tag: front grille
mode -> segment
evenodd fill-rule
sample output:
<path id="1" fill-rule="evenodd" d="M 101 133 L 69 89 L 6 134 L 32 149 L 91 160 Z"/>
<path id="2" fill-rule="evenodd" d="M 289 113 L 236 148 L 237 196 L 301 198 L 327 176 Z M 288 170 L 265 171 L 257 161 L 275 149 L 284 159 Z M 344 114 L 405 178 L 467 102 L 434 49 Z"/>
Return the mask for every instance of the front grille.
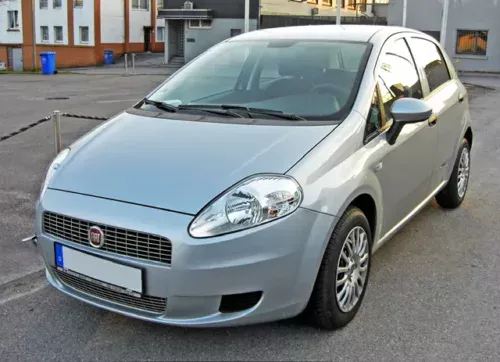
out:
<path id="1" fill-rule="evenodd" d="M 171 265 L 172 247 L 171 242 L 167 239 L 159 236 L 98 224 L 69 217 L 49 212 L 43 213 L 43 229 L 45 233 L 58 237 L 67 241 L 90 247 L 88 239 L 88 231 L 90 227 L 97 226 L 102 229 L 105 236 L 104 244 L 100 250 L 128 256 L 136 258 L 166 263 Z"/>
<path id="2" fill-rule="evenodd" d="M 90 282 L 86 280 L 64 272 L 55 268 L 51 268 L 61 281 L 68 286 L 89 295 L 93 296 L 115 303 L 145 311 L 159 314 L 165 312 L 166 306 L 166 299 L 157 297 L 147 296 L 143 296 L 140 298 L 121 293 Z"/>

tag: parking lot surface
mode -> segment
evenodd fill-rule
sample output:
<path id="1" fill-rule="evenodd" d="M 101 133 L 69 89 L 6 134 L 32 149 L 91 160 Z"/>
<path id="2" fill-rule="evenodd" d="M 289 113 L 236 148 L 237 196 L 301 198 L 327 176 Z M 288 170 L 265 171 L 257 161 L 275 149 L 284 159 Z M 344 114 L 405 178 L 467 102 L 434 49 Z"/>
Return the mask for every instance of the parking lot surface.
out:
<path id="1" fill-rule="evenodd" d="M 470 187 L 463 207 L 445 212 L 433 202 L 374 256 L 371 278 L 363 305 L 356 319 L 342 331 L 330 332 L 316 330 L 299 319 L 238 328 L 211 329 L 186 329 L 157 325 L 131 319 L 95 308 L 65 296 L 46 284 L 37 252 L 33 246 L 19 240 L 33 232 L 33 208 L 46 167 L 54 155 L 52 124 L 47 122 L 0 143 L 0 351 L 1 360 L 312 360 L 362 360 L 373 361 L 428 360 L 500 360 L 500 226 L 497 209 L 500 198 L 500 116 L 497 110 L 500 91 L 469 86 L 474 133 Z M 144 95 L 162 81 L 162 77 L 130 77 L 59 75 L 54 77 L 26 76 L 0 76 L 0 137 L 58 108 L 62 111 L 108 117 L 120 111 Z M 63 119 L 63 140 L 66 145 L 100 122 L 74 119 Z M 69 100 L 44 100 L 53 96 L 69 97 Z"/>

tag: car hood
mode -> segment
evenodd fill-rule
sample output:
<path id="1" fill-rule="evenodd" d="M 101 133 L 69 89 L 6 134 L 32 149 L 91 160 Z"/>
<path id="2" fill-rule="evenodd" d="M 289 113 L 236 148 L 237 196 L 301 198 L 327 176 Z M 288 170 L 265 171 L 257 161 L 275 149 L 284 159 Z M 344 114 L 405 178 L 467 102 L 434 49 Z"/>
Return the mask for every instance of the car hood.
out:
<path id="1" fill-rule="evenodd" d="M 300 126 L 283 120 L 282 125 L 266 125 L 202 122 L 149 117 L 127 113 L 123 113 L 100 127 L 75 143 L 68 157 L 49 184 L 49 188 L 73 192 L 192 214 L 199 212 L 207 203 L 226 189 L 246 177 L 260 173 L 284 173 L 330 132 L 334 129 L 335 125 L 321 126 Z"/>

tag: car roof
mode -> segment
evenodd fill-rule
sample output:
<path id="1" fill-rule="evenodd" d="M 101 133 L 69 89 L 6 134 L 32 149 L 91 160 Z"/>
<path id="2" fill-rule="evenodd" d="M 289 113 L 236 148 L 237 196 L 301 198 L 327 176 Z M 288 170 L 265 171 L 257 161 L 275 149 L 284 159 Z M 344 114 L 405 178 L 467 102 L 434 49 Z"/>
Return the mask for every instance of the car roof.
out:
<path id="1" fill-rule="evenodd" d="M 298 26 L 275 28 L 265 29 L 249 32 L 229 39 L 228 41 L 250 40 L 299 39 L 335 40 L 365 42 L 372 42 L 383 41 L 393 34 L 403 32 L 407 32 L 420 33 L 416 30 L 401 27 L 369 25 L 311 25 L 307 26 Z"/>

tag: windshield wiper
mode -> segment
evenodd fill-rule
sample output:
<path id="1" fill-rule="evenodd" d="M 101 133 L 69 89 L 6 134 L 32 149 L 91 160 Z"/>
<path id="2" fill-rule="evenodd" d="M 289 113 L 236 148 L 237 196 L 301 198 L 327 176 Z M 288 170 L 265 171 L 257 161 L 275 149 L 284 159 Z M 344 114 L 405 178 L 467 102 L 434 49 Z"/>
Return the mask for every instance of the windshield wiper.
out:
<path id="1" fill-rule="evenodd" d="M 146 98 L 144 98 L 143 101 L 144 103 L 149 105 L 153 105 L 159 109 L 169 112 L 173 113 L 177 112 L 177 107 L 161 101 L 157 101 Z"/>
<path id="2" fill-rule="evenodd" d="M 245 106 L 224 104 L 219 105 L 211 104 L 205 104 L 203 105 L 183 105 L 182 107 L 188 106 L 194 108 L 218 108 L 230 111 L 233 110 L 239 110 L 247 112 L 251 119 L 251 114 L 260 114 L 274 117 L 289 120 L 295 120 L 306 121 L 306 119 L 294 114 L 286 113 L 276 110 L 265 109 L 255 108 Z"/>
<path id="3" fill-rule="evenodd" d="M 236 118 L 246 118 L 240 114 L 233 112 L 229 110 L 219 110 L 204 106 L 205 105 L 191 105 L 187 104 L 189 105 L 180 105 L 179 104 L 178 109 L 183 110 L 192 110 L 201 111 L 214 114 L 233 117 Z"/>

